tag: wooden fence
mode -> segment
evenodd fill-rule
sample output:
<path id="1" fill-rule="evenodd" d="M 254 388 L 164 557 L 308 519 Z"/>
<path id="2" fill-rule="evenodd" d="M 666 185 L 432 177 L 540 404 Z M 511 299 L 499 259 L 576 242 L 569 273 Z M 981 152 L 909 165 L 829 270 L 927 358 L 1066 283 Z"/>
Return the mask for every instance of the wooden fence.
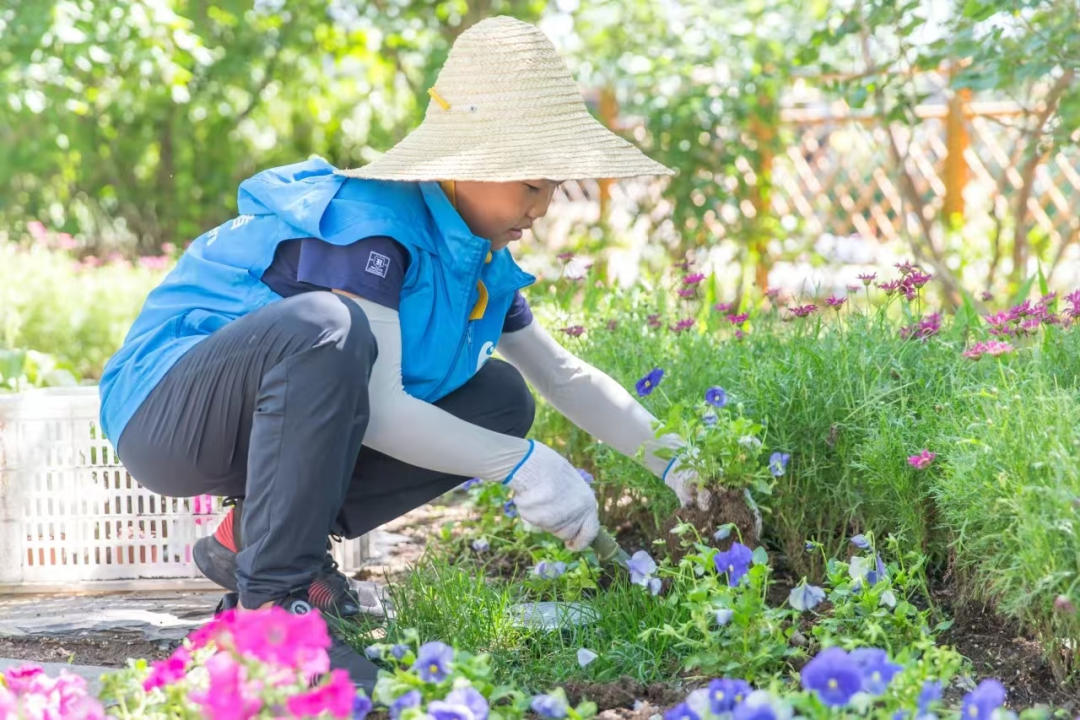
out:
<path id="1" fill-rule="evenodd" d="M 922 121 L 913 127 L 895 124 L 889 129 L 876 116 L 856 114 L 844 108 L 823 110 L 787 109 L 783 112 L 781 133 L 791 141 L 773 160 L 772 210 L 780 217 L 794 217 L 807 234 L 859 235 L 884 241 L 896 239 L 905 229 L 918 236 L 945 216 L 958 219 L 977 216 L 1007 218 L 1024 183 L 1023 170 L 1030 144 L 1018 141 L 1023 110 L 1011 102 L 970 102 L 960 95 L 948 104 L 919 106 L 916 113 Z M 1031 191 L 1027 201 L 1030 224 L 1060 249 L 1080 238 L 1080 152 L 1073 148 L 1050 153 L 1034 166 Z M 605 203 L 610 190 L 605 183 L 567 183 L 561 199 L 572 203 Z"/>

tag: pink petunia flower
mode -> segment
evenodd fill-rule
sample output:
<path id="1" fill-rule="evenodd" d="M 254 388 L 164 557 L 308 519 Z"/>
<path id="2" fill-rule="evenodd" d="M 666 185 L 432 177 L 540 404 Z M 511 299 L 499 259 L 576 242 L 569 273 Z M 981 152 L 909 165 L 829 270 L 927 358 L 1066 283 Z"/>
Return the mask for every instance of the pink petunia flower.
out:
<path id="1" fill-rule="evenodd" d="M 150 675 L 146 679 L 143 684 L 144 690 L 148 692 L 155 688 L 166 686 L 182 680 L 186 674 L 186 668 L 191 659 L 191 655 L 187 648 L 181 646 L 175 650 L 169 658 L 153 663 Z"/>
<path id="2" fill-rule="evenodd" d="M 188 694 L 191 700 L 202 707 L 208 717 L 218 720 L 249 720 L 259 713 L 262 708 L 262 701 L 252 687 L 246 683 L 247 676 L 246 669 L 228 652 L 218 652 L 207 659 L 205 666 L 210 678 L 208 690 L 193 690 Z"/>
<path id="3" fill-rule="evenodd" d="M 290 713 L 297 717 L 317 717 L 325 713 L 335 718 L 351 718 L 356 693 L 346 670 L 336 669 L 330 672 L 330 681 L 308 692 L 291 697 L 286 701 L 286 706 Z"/>
<path id="4" fill-rule="evenodd" d="M 923 470 L 930 466 L 936 457 L 936 454 L 924 449 L 919 454 L 911 456 L 907 459 L 909 464 L 916 469 Z"/>

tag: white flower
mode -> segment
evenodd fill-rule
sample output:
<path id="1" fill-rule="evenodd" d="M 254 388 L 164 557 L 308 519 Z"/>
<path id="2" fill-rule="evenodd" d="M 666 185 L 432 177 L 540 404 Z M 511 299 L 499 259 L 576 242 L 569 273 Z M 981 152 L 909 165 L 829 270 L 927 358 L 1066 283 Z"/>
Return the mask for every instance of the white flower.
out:
<path id="1" fill-rule="evenodd" d="M 577 653 L 577 660 L 582 669 L 598 658 L 597 653 L 585 648 L 580 648 Z"/>

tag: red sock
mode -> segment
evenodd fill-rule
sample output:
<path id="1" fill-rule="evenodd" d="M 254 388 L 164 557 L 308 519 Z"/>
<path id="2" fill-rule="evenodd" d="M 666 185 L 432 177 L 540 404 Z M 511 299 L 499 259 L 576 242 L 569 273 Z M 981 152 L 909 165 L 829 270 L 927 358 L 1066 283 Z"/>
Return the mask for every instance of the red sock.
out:
<path id="1" fill-rule="evenodd" d="M 228 513 L 215 531 L 214 536 L 220 543 L 233 552 L 238 552 L 234 538 L 233 525 L 235 512 L 231 508 Z"/>

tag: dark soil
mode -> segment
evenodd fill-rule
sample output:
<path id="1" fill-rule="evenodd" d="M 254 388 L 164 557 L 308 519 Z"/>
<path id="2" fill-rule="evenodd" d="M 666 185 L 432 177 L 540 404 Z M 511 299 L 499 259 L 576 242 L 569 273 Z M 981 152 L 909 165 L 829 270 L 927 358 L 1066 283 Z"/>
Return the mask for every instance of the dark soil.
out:
<path id="1" fill-rule="evenodd" d="M 164 641 L 157 641 L 117 639 L 85 639 L 38 637 L 31 639 L 0 639 L 0 657 L 44 663 L 49 662 L 121 668 L 126 666 L 128 658 L 145 658 L 151 661 L 168 658 L 175 644 Z"/>
<path id="2" fill-rule="evenodd" d="M 660 683 L 644 684 L 624 675 L 619 681 L 604 683 L 570 681 L 564 685 L 569 702 L 575 706 L 584 699 L 595 702 L 603 717 L 625 720 L 645 720 L 654 715 L 681 702 L 692 688 Z"/>
<path id="3" fill-rule="evenodd" d="M 1056 681 L 1049 662 L 1044 658 L 1041 647 L 1035 639 L 1021 632 L 1015 623 L 976 603 L 970 602 L 949 611 L 954 620 L 954 625 L 939 637 L 939 643 L 950 645 L 971 661 L 975 682 L 987 677 L 999 678 L 1008 691 L 1007 704 L 1014 709 L 1028 707 L 1041 703 L 1068 710 L 1073 717 L 1080 712 L 1080 688 L 1064 689 Z M 946 693 L 947 699 L 959 700 L 964 692 L 955 688 Z"/>
<path id="4" fill-rule="evenodd" d="M 686 554 L 686 548 L 682 547 L 684 537 L 672 534 L 671 529 L 684 522 L 691 524 L 698 529 L 704 542 L 724 550 L 741 537 L 744 545 L 753 548 L 759 542 L 755 530 L 754 515 L 747 504 L 742 490 L 723 489 L 725 490 L 712 490 L 709 505 L 704 509 L 695 505 L 678 510 L 675 514 L 662 528 L 662 536 L 666 539 L 668 554 L 676 561 Z M 728 523 L 733 523 L 739 532 L 732 532 L 728 539 L 721 541 L 713 540 L 713 533 L 721 526 Z"/>

